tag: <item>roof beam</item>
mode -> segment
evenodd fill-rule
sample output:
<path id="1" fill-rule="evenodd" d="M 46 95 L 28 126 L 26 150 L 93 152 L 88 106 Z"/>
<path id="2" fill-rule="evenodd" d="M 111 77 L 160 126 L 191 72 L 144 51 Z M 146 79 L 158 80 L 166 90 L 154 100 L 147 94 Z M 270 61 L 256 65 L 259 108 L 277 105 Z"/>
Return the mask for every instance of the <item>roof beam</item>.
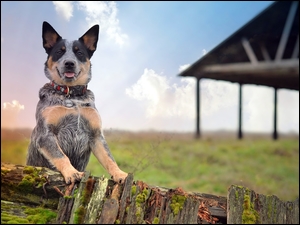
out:
<path id="1" fill-rule="evenodd" d="M 256 65 L 258 61 L 252 48 L 248 40 L 244 37 L 243 37 L 241 41 L 243 46 L 250 61 L 253 65 Z"/>
<path id="2" fill-rule="evenodd" d="M 263 62 L 258 62 L 254 65 L 251 63 L 235 63 L 225 64 L 209 65 L 205 66 L 200 69 L 200 74 L 213 73 L 228 73 L 237 74 L 235 73 L 243 74 L 247 74 L 250 72 L 254 74 L 259 74 L 263 73 L 272 74 L 270 73 L 277 74 L 285 74 L 288 72 L 289 76 L 290 75 L 294 74 L 299 76 L 299 60 L 297 59 L 289 59 L 285 60 L 282 60 L 278 62 L 269 61 Z"/>
<path id="3" fill-rule="evenodd" d="M 285 49 L 288 38 L 292 25 L 294 19 L 298 6 L 298 1 L 293 1 L 290 7 L 289 13 L 287 17 L 286 21 L 278 47 L 275 58 L 275 61 L 277 61 L 281 60 Z"/>

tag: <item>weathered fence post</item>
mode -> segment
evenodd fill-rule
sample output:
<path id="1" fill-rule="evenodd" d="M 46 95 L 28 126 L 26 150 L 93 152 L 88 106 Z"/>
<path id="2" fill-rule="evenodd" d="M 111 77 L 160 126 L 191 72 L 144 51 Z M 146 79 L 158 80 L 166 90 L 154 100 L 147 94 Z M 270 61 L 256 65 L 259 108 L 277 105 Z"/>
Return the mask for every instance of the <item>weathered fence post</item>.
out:
<path id="1" fill-rule="evenodd" d="M 286 202 L 282 201 L 277 197 L 273 195 L 269 196 L 258 194 L 253 191 L 241 186 L 232 185 L 228 190 L 227 203 L 227 223 L 230 224 L 299 224 L 299 198 L 292 202 L 288 201 Z"/>
<path id="2" fill-rule="evenodd" d="M 299 224 L 299 198 L 294 201 L 283 202 L 276 196 L 266 196 L 255 192 L 244 187 L 233 185 L 229 188 L 227 198 L 203 193 L 187 192 L 179 188 L 171 189 L 149 185 L 141 181 L 134 181 L 133 174 L 129 174 L 124 184 L 117 184 L 113 180 L 102 177 L 93 177 L 88 171 L 70 196 L 62 196 L 65 190 L 65 183 L 61 174 L 46 168 L 1 163 L 1 216 L 1 223 L 14 223 L 16 219 L 24 222 L 35 223 L 26 213 L 26 209 L 43 208 L 52 215 L 42 221 L 36 221 L 36 223 L 42 223 L 97 224 L 139 224 L 143 223 L 152 224 L 201 224 L 205 223 L 216 224 Z M 41 217 L 46 213 L 40 213 Z"/>

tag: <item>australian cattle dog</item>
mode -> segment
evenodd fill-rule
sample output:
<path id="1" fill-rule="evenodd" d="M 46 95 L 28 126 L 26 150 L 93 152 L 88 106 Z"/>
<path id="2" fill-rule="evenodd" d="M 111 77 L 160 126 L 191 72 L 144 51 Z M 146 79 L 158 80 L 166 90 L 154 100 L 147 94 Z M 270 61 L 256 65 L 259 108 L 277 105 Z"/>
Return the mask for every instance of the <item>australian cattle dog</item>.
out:
<path id="1" fill-rule="evenodd" d="M 120 170 L 110 151 L 103 134 L 100 116 L 95 106 L 94 95 L 92 91 L 86 88 L 91 79 L 91 58 L 96 49 L 98 40 L 99 29 L 99 25 L 95 25 L 88 30 L 84 35 L 77 40 L 71 41 L 62 38 L 49 23 L 43 21 L 42 32 L 43 46 L 48 56 L 44 68 L 45 76 L 51 81 L 43 86 L 39 92 L 39 101 L 36 110 L 36 125 L 32 133 L 27 156 L 27 165 L 46 167 L 61 172 L 68 186 L 66 190 L 66 195 L 68 195 L 78 181 L 82 178 L 92 152 L 101 164 L 112 177 L 115 182 L 123 183 L 128 174 Z"/>

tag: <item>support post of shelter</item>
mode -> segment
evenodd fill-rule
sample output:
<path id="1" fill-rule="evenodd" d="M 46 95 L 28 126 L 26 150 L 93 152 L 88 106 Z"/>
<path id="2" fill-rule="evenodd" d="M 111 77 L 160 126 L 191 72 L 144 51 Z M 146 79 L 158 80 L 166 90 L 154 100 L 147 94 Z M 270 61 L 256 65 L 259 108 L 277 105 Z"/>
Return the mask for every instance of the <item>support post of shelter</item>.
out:
<path id="1" fill-rule="evenodd" d="M 276 140 L 278 139 L 277 128 L 277 88 L 274 88 L 274 128 L 273 135 L 273 139 Z"/>
<path id="2" fill-rule="evenodd" d="M 240 82 L 239 87 L 239 111 L 238 115 L 239 113 L 238 126 L 238 139 L 242 139 L 243 135 L 242 134 L 242 85 Z"/>
<path id="3" fill-rule="evenodd" d="M 200 78 L 197 78 L 196 83 L 197 83 L 196 86 L 196 137 L 197 139 L 200 138 L 201 134 L 200 133 Z"/>

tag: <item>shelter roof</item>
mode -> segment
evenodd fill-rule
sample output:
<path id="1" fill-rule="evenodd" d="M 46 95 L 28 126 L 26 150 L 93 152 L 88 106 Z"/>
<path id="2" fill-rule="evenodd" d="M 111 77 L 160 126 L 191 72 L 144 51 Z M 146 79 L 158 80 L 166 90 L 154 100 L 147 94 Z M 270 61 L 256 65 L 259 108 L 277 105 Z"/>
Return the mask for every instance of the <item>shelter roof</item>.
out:
<path id="1" fill-rule="evenodd" d="M 206 78 L 236 82 L 243 84 L 252 84 L 263 85 L 278 88 L 283 88 L 295 90 L 299 90 L 299 16 L 298 1 L 279 1 L 273 3 L 255 17 L 234 33 L 205 55 L 179 74 L 179 76 L 190 76 L 198 78 Z"/>

